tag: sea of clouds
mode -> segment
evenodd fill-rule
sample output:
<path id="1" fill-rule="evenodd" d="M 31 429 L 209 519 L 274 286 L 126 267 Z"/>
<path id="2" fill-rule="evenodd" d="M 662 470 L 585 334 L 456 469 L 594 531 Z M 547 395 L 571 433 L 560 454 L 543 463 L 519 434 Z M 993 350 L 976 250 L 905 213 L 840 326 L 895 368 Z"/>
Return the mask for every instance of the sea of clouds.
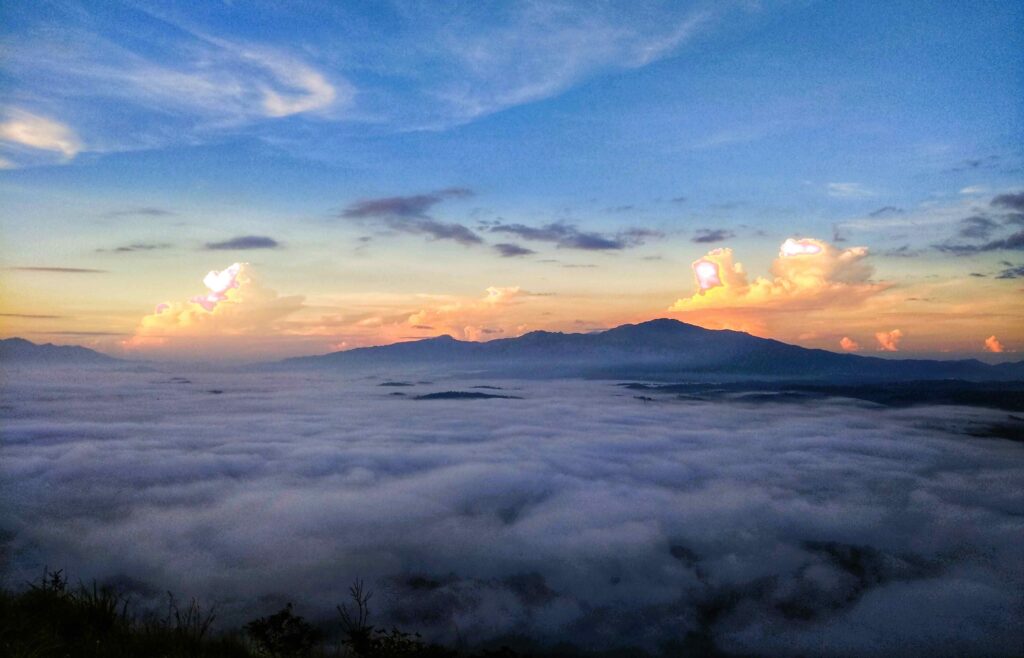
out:
<path id="1" fill-rule="evenodd" d="M 1005 411 L 958 407 L 883 408 L 843 399 L 796 404 L 667 400 L 644 402 L 611 381 L 442 381 L 406 387 L 379 387 L 380 380 L 317 374 L 5 369 L 0 393 L 0 574 L 9 587 L 39 577 L 44 566 L 65 569 L 76 578 L 116 584 L 141 602 L 157 601 L 165 590 L 217 604 L 222 628 L 274 611 L 290 600 L 307 619 L 331 620 L 355 577 L 374 589 L 373 619 L 448 642 L 472 643 L 518 634 L 552 643 L 567 640 L 593 649 L 624 645 L 714 647 L 721 651 L 803 655 L 1014 654 L 1024 640 L 1024 443 L 969 436 L 968 429 L 1006 421 Z M 413 400 L 414 394 L 491 384 L 523 399 Z"/>

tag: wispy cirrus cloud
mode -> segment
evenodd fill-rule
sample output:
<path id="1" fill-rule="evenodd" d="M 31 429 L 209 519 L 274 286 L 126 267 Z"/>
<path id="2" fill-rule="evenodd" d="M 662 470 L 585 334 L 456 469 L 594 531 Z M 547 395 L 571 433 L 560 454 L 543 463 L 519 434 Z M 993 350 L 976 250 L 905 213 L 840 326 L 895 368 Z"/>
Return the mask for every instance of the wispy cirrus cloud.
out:
<path id="1" fill-rule="evenodd" d="M 278 12 L 278 29 L 263 31 L 258 42 L 247 30 L 232 28 L 244 21 L 237 7 L 209 5 L 201 13 L 165 4 L 134 4 L 117 18 L 89 4 L 51 6 L 45 11 L 14 7 L 10 12 L 22 28 L 9 35 L 2 69 L 17 97 L 32 99 L 27 111 L 47 111 L 76 127 L 91 151 L 102 152 L 210 142 L 234 134 L 256 135 L 278 144 L 294 144 L 295 133 L 280 125 L 281 118 L 303 116 L 318 120 L 367 122 L 388 131 L 444 130 L 511 108 L 550 98 L 601 74 L 643 67 L 679 53 L 688 41 L 713 29 L 732 8 L 714 6 L 693 8 L 671 3 L 650 6 L 640 13 L 626 6 L 528 2 L 482 11 L 453 4 L 441 8 L 404 4 L 390 12 L 366 12 L 334 2 L 318 7 L 323 32 L 311 31 L 298 17 Z M 287 36 L 301 29 L 305 37 L 300 43 Z"/>
<path id="2" fill-rule="evenodd" d="M 853 199 L 870 197 L 875 195 L 875 193 L 860 183 L 852 182 L 831 182 L 827 184 L 826 189 L 828 196 L 835 198 L 848 199 Z"/>
<path id="3" fill-rule="evenodd" d="M 715 17 L 711 10 L 691 10 L 675 6 L 652 6 L 644 13 L 630 12 L 613 4 L 583 6 L 557 3 L 522 3 L 506 6 L 497 20 L 483 21 L 457 9 L 413 11 L 410 17 L 425 25 L 431 37 L 428 53 L 444 64 L 431 90 L 426 90 L 439 104 L 437 116 L 425 119 L 424 127 L 440 127 L 463 123 L 512 107 L 551 97 L 603 71 L 640 68 L 675 53 L 682 45 L 708 27 Z"/>
<path id="4" fill-rule="evenodd" d="M 10 150 L 16 151 L 14 157 L 21 159 L 27 155 L 34 162 L 40 151 L 59 155 L 62 161 L 68 161 L 75 157 L 83 148 L 82 142 L 72 128 L 60 121 L 23 110 L 12 108 L 7 111 L 4 120 L 0 124 L 0 141 Z M 5 159 L 7 165 L 3 168 L 13 168 L 17 166 L 17 162 Z"/>
<path id="5" fill-rule="evenodd" d="M 89 150 L 101 152 L 145 148 L 177 143 L 196 143 L 253 124 L 301 114 L 335 117 L 350 107 L 356 90 L 343 75 L 328 72 L 312 63 L 308 51 L 299 53 L 292 44 L 255 43 L 244 39 L 217 35 L 198 26 L 133 7 L 130 20 L 113 21 L 90 8 L 65 6 L 46 12 L 18 11 L 19 18 L 33 27 L 10 36 L 2 68 L 16 94 L 74 123 L 85 137 Z M 50 142 L 67 158 L 83 149 L 81 140 L 66 138 Z"/>

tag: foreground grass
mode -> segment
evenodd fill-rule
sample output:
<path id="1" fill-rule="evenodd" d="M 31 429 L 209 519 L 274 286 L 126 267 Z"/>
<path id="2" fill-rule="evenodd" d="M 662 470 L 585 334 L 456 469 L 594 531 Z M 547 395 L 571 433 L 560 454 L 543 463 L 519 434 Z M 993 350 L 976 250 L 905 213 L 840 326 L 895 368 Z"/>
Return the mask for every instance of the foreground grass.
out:
<path id="1" fill-rule="evenodd" d="M 331 636 L 294 613 L 291 603 L 277 613 L 254 620 L 236 631 L 215 633 L 211 630 L 216 616 L 214 610 L 201 607 L 194 599 L 182 605 L 170 593 L 165 614 L 137 614 L 128 598 L 111 589 L 85 585 L 71 586 L 61 571 L 44 573 L 40 581 L 21 591 L 0 590 L 0 656 L 7 658 L 126 658 L 130 657 L 191 658 L 240 658 L 261 657 L 280 658 L 337 656 L 357 658 L 517 658 L 542 654 L 515 652 L 505 647 L 468 653 L 426 643 L 417 635 L 394 629 L 375 628 L 370 622 L 369 603 L 371 595 L 358 580 L 350 590 L 350 603 L 338 606 L 338 623 Z M 554 650 L 543 655 L 578 655 L 572 650 Z"/>

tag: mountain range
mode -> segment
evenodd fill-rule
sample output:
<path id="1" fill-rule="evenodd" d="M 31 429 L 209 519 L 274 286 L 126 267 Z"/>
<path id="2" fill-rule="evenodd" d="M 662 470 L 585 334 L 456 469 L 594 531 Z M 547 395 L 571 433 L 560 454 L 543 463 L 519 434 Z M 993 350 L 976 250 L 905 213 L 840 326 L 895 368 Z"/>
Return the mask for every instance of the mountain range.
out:
<path id="1" fill-rule="evenodd" d="M 974 359 L 951 360 L 891 359 L 838 353 L 801 347 L 732 330 L 711 330 L 670 319 L 658 319 L 592 333 L 531 332 L 519 337 L 480 342 L 463 341 L 447 336 L 252 365 L 257 370 L 393 371 L 399 369 L 425 371 L 434 374 L 475 374 L 493 376 L 542 377 L 642 378 L 680 381 L 711 378 L 717 381 L 780 378 L 834 381 L 877 381 L 951 379 L 978 381 L 1024 381 L 1024 361 L 990 365 Z M 0 363 L 55 365 L 115 365 L 127 363 L 84 347 L 38 344 L 19 338 L 0 339 Z"/>
<path id="2" fill-rule="evenodd" d="M 360 348 L 317 356 L 292 358 L 271 365 L 276 368 L 363 369 L 425 368 L 437 372 L 474 372 L 487 375 L 680 379 L 684 377 L 747 378 L 790 378 L 860 380 L 920 380 L 925 379 L 1024 380 L 1024 361 L 992 365 L 973 359 L 943 361 L 869 357 L 800 347 L 731 330 L 711 330 L 670 319 L 658 319 L 593 333 L 531 332 L 519 337 L 480 342 L 462 341 L 446 336 L 376 347 Z"/>

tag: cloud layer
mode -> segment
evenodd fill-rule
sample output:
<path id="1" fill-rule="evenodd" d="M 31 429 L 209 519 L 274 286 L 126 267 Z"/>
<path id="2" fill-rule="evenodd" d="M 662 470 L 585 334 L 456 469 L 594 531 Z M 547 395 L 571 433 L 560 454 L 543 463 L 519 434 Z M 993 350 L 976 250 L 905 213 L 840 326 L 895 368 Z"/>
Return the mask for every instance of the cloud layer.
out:
<path id="1" fill-rule="evenodd" d="M 954 407 L 886 410 L 840 401 L 800 404 L 641 402 L 610 383 L 458 381 L 411 388 L 416 393 L 484 385 L 511 387 L 522 400 L 420 402 L 390 395 L 394 388 L 305 374 L 18 372 L 4 388 L 1 532 L 5 576 L 12 583 L 34 578 L 45 564 L 129 588 L 136 600 L 159 602 L 165 589 L 218 604 L 220 628 L 295 602 L 301 615 L 331 620 L 350 580 L 362 576 L 376 591 L 375 618 L 446 640 L 472 642 L 513 632 L 603 649 L 627 643 L 652 648 L 673 640 L 740 654 L 809 655 L 921 654 L 1008 655 L 1020 648 L 1024 552 L 1019 540 L 1024 463 L 1019 444 L 965 435 L 1006 419 L 1003 413 Z"/>

